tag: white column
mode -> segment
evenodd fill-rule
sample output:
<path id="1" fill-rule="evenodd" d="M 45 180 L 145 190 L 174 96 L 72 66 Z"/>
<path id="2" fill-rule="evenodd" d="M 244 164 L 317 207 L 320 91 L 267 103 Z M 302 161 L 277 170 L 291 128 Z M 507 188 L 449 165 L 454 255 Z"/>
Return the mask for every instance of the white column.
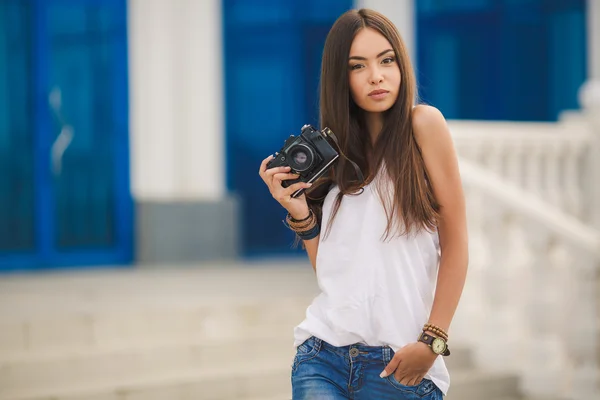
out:
<path id="1" fill-rule="evenodd" d="M 413 66 L 416 66 L 415 18 L 415 0 L 355 0 L 355 4 L 356 8 L 367 8 L 372 9 L 381 13 L 391 20 L 397 27 L 408 50 Z"/>
<path id="2" fill-rule="evenodd" d="M 132 191 L 135 199 L 172 200 L 192 200 L 207 199 L 216 200 L 225 196 L 225 181 L 222 64 L 221 0 L 179 0 L 175 1 L 153 0 L 129 0 L 129 19 L 128 24 L 130 76 L 130 130 L 132 182 Z"/>
<path id="3" fill-rule="evenodd" d="M 581 89 L 579 95 L 580 103 L 586 117 L 589 121 L 594 135 L 594 140 L 588 150 L 591 156 L 588 159 L 590 163 L 586 166 L 589 172 L 589 175 L 585 184 L 587 188 L 586 199 L 586 208 L 591 215 L 589 215 L 589 220 L 596 228 L 600 229 L 600 210 L 597 206 L 600 202 L 600 187 L 597 182 L 600 182 L 600 147 L 600 1 L 594 0 L 588 0 L 587 5 L 587 46 L 588 68 L 588 79 Z"/>
<path id="4" fill-rule="evenodd" d="M 580 91 L 580 101 L 583 113 L 589 122 L 593 135 L 593 140 L 588 150 L 587 178 L 583 184 L 588 189 L 585 193 L 586 209 L 589 213 L 588 220 L 595 228 L 600 229 L 600 189 L 600 156 L 600 31 L 600 2 L 596 0 L 587 0 L 587 37 L 588 79 Z M 596 385 L 595 389 L 598 390 L 598 375 L 597 371 L 600 358 L 598 347 L 597 335 L 587 336 L 592 342 L 588 344 L 588 349 L 594 349 L 597 355 L 592 368 L 588 369 L 593 373 L 593 377 L 579 376 L 578 378 L 584 379 L 589 378 L 589 382 Z M 578 276 L 578 282 L 584 289 L 588 289 L 593 278 L 589 276 Z M 595 319 L 588 319 L 587 323 L 594 323 L 593 330 L 598 330 L 597 322 L 600 315 L 600 310 L 592 308 L 591 313 L 596 315 Z M 575 393 L 576 398 L 583 398 L 580 393 Z M 581 385 L 583 392 L 588 387 Z M 571 341 L 571 343 L 581 343 L 581 341 Z M 578 371 L 578 375 L 584 375 L 582 371 Z M 597 287 L 597 282 L 591 284 Z M 576 381 L 575 386 L 580 384 Z"/>
<path id="5" fill-rule="evenodd" d="M 600 81 L 600 1 L 596 0 L 588 0 L 586 5 L 587 19 L 587 38 L 588 60 L 588 80 Z"/>

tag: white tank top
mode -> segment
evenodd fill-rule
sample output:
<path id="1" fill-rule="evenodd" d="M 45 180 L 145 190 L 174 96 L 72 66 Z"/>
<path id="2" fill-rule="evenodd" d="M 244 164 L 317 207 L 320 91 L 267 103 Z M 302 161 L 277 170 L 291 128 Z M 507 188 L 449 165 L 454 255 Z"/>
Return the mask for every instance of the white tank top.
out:
<path id="1" fill-rule="evenodd" d="M 294 343 L 296 347 L 313 335 L 335 346 L 343 346 L 358 343 L 374 346 L 389 346 L 395 351 L 408 344 L 416 341 L 429 317 L 433 301 L 440 255 L 438 234 L 424 230 L 420 233 L 401 236 L 394 234 L 384 240 L 387 216 L 376 187 L 383 185 L 387 199 L 393 193 L 387 180 L 382 180 L 380 174 L 379 179 L 366 186 L 362 195 L 345 195 L 328 235 L 324 237 L 339 189 L 335 186 L 329 192 L 324 202 L 321 233 L 316 262 L 316 273 L 319 287 L 321 292 L 307 309 L 305 320 L 294 329 Z M 434 382 L 445 395 L 450 383 L 449 375 L 442 356 L 438 356 L 426 377 Z"/>

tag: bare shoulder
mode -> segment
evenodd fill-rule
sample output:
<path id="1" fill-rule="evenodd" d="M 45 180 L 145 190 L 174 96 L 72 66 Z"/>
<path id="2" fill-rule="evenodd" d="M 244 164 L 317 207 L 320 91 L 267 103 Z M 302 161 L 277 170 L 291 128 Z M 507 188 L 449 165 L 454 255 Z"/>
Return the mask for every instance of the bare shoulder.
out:
<path id="1" fill-rule="evenodd" d="M 417 105 L 412 112 L 412 124 L 415 137 L 421 148 L 422 147 L 428 145 L 430 143 L 451 141 L 450 132 L 443 114 L 435 107 L 427 105 Z"/>

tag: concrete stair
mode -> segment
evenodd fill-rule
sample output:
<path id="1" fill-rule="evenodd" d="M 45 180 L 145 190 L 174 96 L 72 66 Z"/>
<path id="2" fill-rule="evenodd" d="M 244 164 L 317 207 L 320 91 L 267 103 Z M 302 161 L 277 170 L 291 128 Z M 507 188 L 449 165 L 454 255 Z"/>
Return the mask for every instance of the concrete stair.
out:
<path id="1" fill-rule="evenodd" d="M 306 306 L 317 292 L 314 275 L 308 264 L 289 265 L 285 268 L 278 265 L 215 266 L 200 269 L 99 271 L 62 273 L 45 276 L 13 276 L 0 278 L 0 400 L 260 400 L 290 399 L 290 367 L 294 353 L 292 346 L 292 328 L 303 318 Z M 518 378 L 511 374 L 492 374 L 474 369 L 470 351 L 455 344 L 448 364 L 453 378 L 448 400 L 521 400 Z"/>

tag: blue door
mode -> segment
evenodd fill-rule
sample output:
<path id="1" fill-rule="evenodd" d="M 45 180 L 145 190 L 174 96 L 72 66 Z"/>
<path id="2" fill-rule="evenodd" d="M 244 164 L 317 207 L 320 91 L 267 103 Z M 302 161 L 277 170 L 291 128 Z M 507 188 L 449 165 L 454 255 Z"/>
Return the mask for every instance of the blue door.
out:
<path id="1" fill-rule="evenodd" d="M 280 149 L 285 139 L 291 134 L 298 135 L 302 126 L 308 123 L 318 126 L 318 85 L 322 50 L 326 36 L 333 22 L 344 12 L 352 7 L 352 0 L 304 0 L 223 0 L 225 56 L 227 185 L 229 190 L 236 194 L 241 203 L 242 243 L 244 256 L 287 255 L 297 253 L 292 248 L 294 236 L 282 223 L 286 212 L 271 196 L 258 174 L 258 168 L 262 159 Z"/>
<path id="2" fill-rule="evenodd" d="M 126 0 L 7 0 L 0 3 L 0 97 L 0 155 L 2 166 L 0 182 L 0 269 L 40 268 L 54 266 L 110 264 L 126 264 L 132 260 L 132 202 L 129 190 L 126 39 Z"/>

